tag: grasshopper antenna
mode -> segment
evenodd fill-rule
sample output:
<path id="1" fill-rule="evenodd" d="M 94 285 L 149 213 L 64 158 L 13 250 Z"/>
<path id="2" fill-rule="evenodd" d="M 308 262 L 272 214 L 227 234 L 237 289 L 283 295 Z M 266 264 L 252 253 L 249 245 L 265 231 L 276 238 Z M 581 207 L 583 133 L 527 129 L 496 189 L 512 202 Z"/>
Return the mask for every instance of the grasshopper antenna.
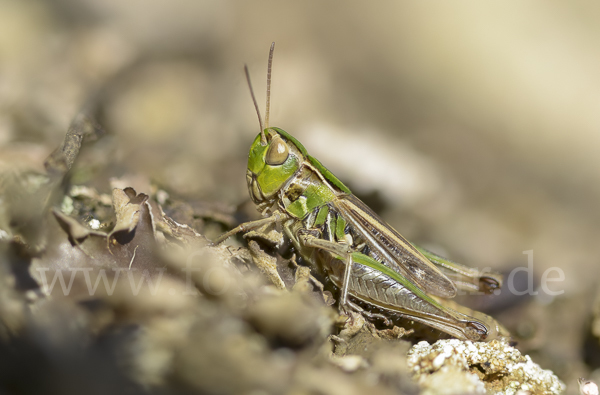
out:
<path id="1" fill-rule="evenodd" d="M 261 137 L 261 145 L 266 146 L 267 142 L 266 137 L 264 133 L 264 129 L 262 120 L 260 112 L 254 92 L 252 86 L 249 71 L 247 65 L 244 65 L 244 68 L 250 92 L 255 108 L 259 121 Z"/>
<path id="2" fill-rule="evenodd" d="M 265 128 L 269 127 L 270 104 L 271 77 L 273 56 L 275 43 L 276 42 L 272 42 L 269 53 L 268 65 L 267 76 L 267 91 L 266 100 L 265 121 Z"/>

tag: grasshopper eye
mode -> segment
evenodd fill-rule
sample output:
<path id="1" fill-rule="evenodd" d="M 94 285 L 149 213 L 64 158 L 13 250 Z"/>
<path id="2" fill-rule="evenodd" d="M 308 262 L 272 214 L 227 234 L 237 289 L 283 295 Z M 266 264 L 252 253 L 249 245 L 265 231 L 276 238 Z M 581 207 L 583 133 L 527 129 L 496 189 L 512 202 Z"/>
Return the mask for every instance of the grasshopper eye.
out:
<path id="1" fill-rule="evenodd" d="M 265 160 L 268 165 L 280 165 L 285 162 L 289 155 L 289 149 L 287 145 L 281 138 L 279 135 L 275 135 L 272 139 L 269 146 L 266 156 Z"/>

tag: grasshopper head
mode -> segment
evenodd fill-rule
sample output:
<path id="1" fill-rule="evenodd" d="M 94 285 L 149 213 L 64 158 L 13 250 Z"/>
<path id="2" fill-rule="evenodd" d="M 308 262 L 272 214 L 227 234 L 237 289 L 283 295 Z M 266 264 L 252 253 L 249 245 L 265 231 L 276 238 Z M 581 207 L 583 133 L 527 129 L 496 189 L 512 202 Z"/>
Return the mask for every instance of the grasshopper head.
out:
<path id="1" fill-rule="evenodd" d="M 266 138 L 261 139 L 261 133 L 257 136 L 251 147 L 248 160 L 247 179 L 250 196 L 255 204 L 270 203 L 276 198 L 277 192 L 287 184 L 288 180 L 295 175 L 307 154 L 303 146 L 294 138 L 284 131 L 278 128 L 268 128 L 263 131 Z"/>

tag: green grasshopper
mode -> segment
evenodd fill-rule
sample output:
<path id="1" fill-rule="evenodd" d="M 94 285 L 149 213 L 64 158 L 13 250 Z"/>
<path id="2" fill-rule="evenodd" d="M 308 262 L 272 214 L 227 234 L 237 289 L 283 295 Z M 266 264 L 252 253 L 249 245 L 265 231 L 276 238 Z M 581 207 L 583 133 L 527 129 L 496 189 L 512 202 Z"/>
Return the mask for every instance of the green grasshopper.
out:
<path id="1" fill-rule="evenodd" d="M 458 290 L 481 291 L 488 293 L 501 286 L 501 275 L 494 273 L 481 274 L 476 270 L 455 263 L 416 246 L 409 242 L 360 200 L 339 180 L 315 158 L 311 156 L 299 141 L 282 129 L 268 126 L 269 117 L 271 72 L 274 46 L 273 42 L 269 55 L 267 79 L 267 101 L 264 127 L 252 88 L 247 66 L 245 71 L 254 104 L 259 118 L 260 130 L 250 149 L 247 172 L 247 180 L 250 197 L 265 218 L 243 224 L 215 239 L 215 245 L 235 234 L 275 223 L 279 224 L 296 249 L 306 261 L 316 266 L 341 290 L 339 305 L 341 310 L 351 309 L 372 317 L 378 317 L 389 323 L 385 315 L 370 313 L 348 298 L 391 315 L 401 316 L 427 325 L 463 340 L 485 341 L 508 336 L 506 330 L 492 318 L 481 313 L 464 308 L 446 300 L 454 297 Z"/>

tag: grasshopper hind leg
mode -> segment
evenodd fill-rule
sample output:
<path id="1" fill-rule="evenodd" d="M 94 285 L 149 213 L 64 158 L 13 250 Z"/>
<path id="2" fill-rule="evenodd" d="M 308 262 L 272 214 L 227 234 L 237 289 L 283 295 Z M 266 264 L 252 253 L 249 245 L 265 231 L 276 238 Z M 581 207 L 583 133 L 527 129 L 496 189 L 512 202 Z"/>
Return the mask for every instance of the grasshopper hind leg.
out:
<path id="1" fill-rule="evenodd" d="M 352 269 L 353 262 L 352 257 L 349 253 L 346 259 L 343 281 L 342 285 L 340 302 L 339 304 L 342 311 L 347 307 L 348 307 L 355 311 L 372 320 L 375 319 L 379 319 L 383 321 L 385 326 L 391 326 L 392 322 L 389 318 L 381 314 L 370 312 L 364 309 L 358 305 L 352 302 L 348 298 L 348 291 Z"/>
<path id="2" fill-rule="evenodd" d="M 333 256 L 328 266 L 332 271 L 331 275 L 338 280 L 342 293 L 349 292 L 357 299 L 403 317 L 426 325 L 444 332 L 462 340 L 487 341 L 497 338 L 504 338 L 509 335 L 503 327 L 490 317 L 455 304 L 451 300 L 441 299 L 435 299 L 384 265 L 363 254 L 356 252 L 346 243 L 320 239 L 309 231 L 298 232 L 298 241 L 302 247 L 317 249 L 328 253 Z M 344 304 L 341 297 L 340 302 L 340 310 L 352 308 L 347 299 Z M 351 265 L 352 271 L 348 277 L 347 270 Z M 373 289 L 376 282 L 378 289 Z M 347 258 L 350 253 L 351 259 Z"/>

